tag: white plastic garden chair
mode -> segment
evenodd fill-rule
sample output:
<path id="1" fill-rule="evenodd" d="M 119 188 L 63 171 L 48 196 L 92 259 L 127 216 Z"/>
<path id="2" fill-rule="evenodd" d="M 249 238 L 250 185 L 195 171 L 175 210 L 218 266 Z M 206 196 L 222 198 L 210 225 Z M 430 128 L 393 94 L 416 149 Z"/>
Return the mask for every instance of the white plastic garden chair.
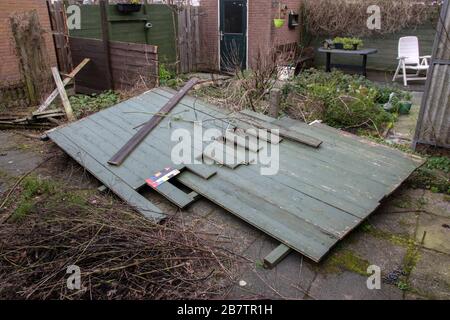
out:
<path id="1" fill-rule="evenodd" d="M 429 59 L 431 59 L 431 56 L 419 56 L 419 42 L 417 36 L 409 36 L 407 37 L 403 37 L 399 39 L 398 52 L 398 57 L 399 63 L 393 79 L 394 82 L 398 78 L 403 78 L 404 85 L 407 86 L 409 81 L 426 80 L 429 67 Z M 411 70 L 415 71 L 415 74 L 409 73 L 408 75 L 407 70 Z M 420 76 L 421 71 L 425 72 L 425 76 Z"/>

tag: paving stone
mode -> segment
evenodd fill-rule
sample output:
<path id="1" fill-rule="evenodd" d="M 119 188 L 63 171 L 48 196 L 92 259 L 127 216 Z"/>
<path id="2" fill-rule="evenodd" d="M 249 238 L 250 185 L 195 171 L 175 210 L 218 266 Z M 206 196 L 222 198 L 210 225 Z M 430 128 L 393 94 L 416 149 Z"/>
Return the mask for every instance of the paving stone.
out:
<path id="1" fill-rule="evenodd" d="M 398 235 L 413 238 L 415 233 L 415 229 L 418 217 L 420 213 L 412 211 L 401 211 L 405 209 L 389 210 L 393 208 L 385 206 L 381 206 L 374 214 L 370 216 L 368 220 L 371 225 L 377 229 L 382 231 L 386 233 Z"/>
<path id="2" fill-rule="evenodd" d="M 425 231 L 426 234 L 423 245 L 426 248 L 432 249 L 443 253 L 450 254 L 450 218 L 446 218 L 438 216 L 427 214 L 425 213 L 420 215 L 419 221 L 417 229 L 416 241 L 421 244 L 423 237 Z"/>
<path id="3" fill-rule="evenodd" d="M 353 236 L 354 240 L 343 247 L 343 248 L 352 252 L 362 259 L 368 261 L 370 265 L 375 265 L 381 268 L 382 275 L 388 274 L 402 265 L 403 260 L 408 248 L 398 245 L 397 245 L 386 239 L 382 239 L 372 236 L 371 234 L 359 232 Z"/>
<path id="4" fill-rule="evenodd" d="M 310 291 L 310 294 L 317 299 L 332 300 L 384 300 L 391 299 L 398 300 L 403 298 L 403 292 L 394 286 L 388 285 L 381 283 L 381 290 L 369 290 L 367 287 L 367 277 L 351 272 L 344 271 L 344 272 L 338 274 L 332 273 L 319 273 L 317 277 L 312 284 Z"/>
<path id="5" fill-rule="evenodd" d="M 430 191 L 426 190 L 424 193 L 425 205 L 424 203 L 423 209 L 428 212 L 437 215 L 448 218 L 450 218 L 450 202 L 448 196 L 443 194 L 434 193 Z"/>
<path id="6" fill-rule="evenodd" d="M 422 298 L 430 299 L 441 299 L 450 300 L 450 255 L 425 250 L 421 250 L 419 253 L 419 259 L 409 278 L 409 283 L 413 290 L 413 294 L 418 295 Z"/>
<path id="7" fill-rule="evenodd" d="M 251 297 L 269 299 L 312 299 L 306 293 L 315 276 L 315 264 L 294 251 L 292 252 L 273 269 L 269 270 L 263 268 L 262 263 L 263 259 L 274 249 L 280 244 L 268 236 L 263 235 L 254 242 L 245 252 L 245 256 L 252 260 L 253 264 L 247 264 L 242 275 L 238 278 L 248 283 L 244 288 L 236 284 L 230 295 L 231 298 L 239 299 Z"/>

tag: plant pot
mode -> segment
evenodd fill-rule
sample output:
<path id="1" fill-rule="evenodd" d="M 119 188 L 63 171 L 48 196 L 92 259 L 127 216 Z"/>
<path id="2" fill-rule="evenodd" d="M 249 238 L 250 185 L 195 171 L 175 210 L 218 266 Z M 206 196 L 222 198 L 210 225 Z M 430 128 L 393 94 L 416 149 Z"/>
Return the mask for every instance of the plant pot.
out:
<path id="1" fill-rule="evenodd" d="M 405 115 L 409 114 L 412 106 L 412 103 L 408 101 L 401 101 L 399 104 L 399 111 L 398 109 L 399 114 Z"/>
<path id="2" fill-rule="evenodd" d="M 142 4 L 134 4 L 120 3 L 116 5 L 117 10 L 122 13 L 126 14 L 135 12 L 139 12 L 141 10 Z"/>
<path id="3" fill-rule="evenodd" d="M 280 28 L 284 26 L 285 22 L 285 19 L 274 19 L 274 24 L 276 28 Z"/>
<path id="4" fill-rule="evenodd" d="M 343 50 L 344 48 L 344 47 L 343 43 L 334 43 L 334 48 L 339 50 Z"/>

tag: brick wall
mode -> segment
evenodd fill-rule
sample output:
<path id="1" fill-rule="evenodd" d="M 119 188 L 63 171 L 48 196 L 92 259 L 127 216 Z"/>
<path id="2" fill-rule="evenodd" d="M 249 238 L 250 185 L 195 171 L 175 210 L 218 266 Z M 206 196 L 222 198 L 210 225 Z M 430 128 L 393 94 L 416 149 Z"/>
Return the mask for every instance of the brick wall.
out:
<path id="1" fill-rule="evenodd" d="M 288 28 L 288 17 L 286 16 L 286 23 L 282 28 L 276 29 L 273 24 L 273 19 L 278 15 L 278 1 L 268 0 L 248 0 L 248 15 L 249 19 L 248 24 L 248 59 L 250 68 L 254 65 L 254 60 L 259 51 L 266 54 L 270 48 L 280 45 L 299 41 L 300 35 L 300 31 L 299 27 L 292 30 Z M 201 0 L 201 18 L 200 16 L 201 25 L 200 32 L 203 52 L 201 57 L 202 65 L 212 66 L 214 70 L 218 68 L 218 36 L 219 32 L 218 27 L 218 0 Z M 293 10 L 297 12 L 299 11 L 301 0 L 285 0 L 281 3 L 288 6 L 288 11 Z"/>
<path id="2" fill-rule="evenodd" d="M 54 66 L 57 64 L 53 40 L 51 34 L 50 20 L 49 19 L 46 2 L 43 0 L 2 0 L 0 8 L 0 55 L 1 59 L 0 66 L 0 82 L 8 81 L 9 82 L 14 82 L 20 80 L 21 76 L 18 58 L 16 58 L 14 41 L 11 33 L 9 17 L 12 13 L 19 13 L 33 10 L 37 10 L 42 28 L 46 31 L 45 37 L 49 60 L 51 65 Z"/>
<path id="3" fill-rule="evenodd" d="M 201 51 L 200 68 L 207 71 L 212 70 L 217 70 L 219 65 L 218 56 L 218 41 L 219 37 L 218 22 L 218 0 L 201 0 L 199 9 L 200 33 Z"/>

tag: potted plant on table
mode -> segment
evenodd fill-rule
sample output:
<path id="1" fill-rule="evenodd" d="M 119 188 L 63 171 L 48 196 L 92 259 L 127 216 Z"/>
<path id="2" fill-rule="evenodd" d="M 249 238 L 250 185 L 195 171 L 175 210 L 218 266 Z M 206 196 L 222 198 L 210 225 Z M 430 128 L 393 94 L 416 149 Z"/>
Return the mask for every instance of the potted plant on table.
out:
<path id="1" fill-rule="evenodd" d="M 122 13 L 126 14 L 134 12 L 139 12 L 141 9 L 142 5 L 140 2 L 140 0 L 131 0 L 125 3 L 118 3 L 116 6 L 118 11 Z"/>
<path id="2" fill-rule="evenodd" d="M 357 38 L 339 37 L 337 37 L 333 39 L 333 44 L 335 49 L 346 50 L 357 50 L 361 47 L 363 46 L 363 42 L 361 39 Z"/>

